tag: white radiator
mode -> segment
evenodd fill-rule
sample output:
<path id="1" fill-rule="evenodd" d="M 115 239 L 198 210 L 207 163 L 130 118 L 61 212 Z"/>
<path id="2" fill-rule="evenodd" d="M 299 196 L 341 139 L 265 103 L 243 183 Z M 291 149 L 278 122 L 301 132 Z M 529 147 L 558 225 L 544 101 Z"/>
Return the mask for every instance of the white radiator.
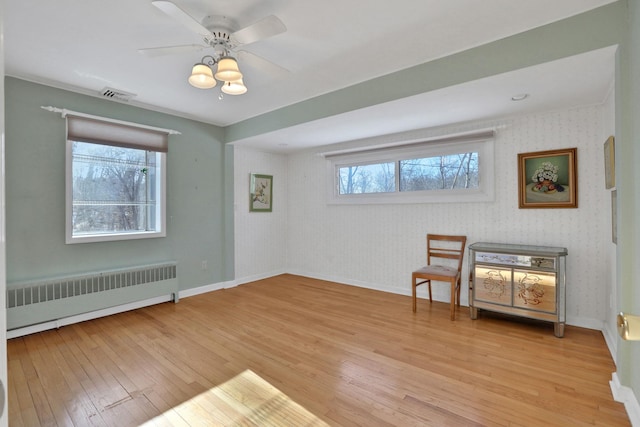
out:
<path id="1" fill-rule="evenodd" d="M 81 275 L 17 284 L 8 284 L 7 295 L 7 326 L 8 330 L 61 319 L 72 316 L 161 296 L 168 296 L 167 300 L 178 301 L 178 289 L 177 266 L 175 261 L 161 264 L 140 266 L 123 269 L 89 273 Z"/>

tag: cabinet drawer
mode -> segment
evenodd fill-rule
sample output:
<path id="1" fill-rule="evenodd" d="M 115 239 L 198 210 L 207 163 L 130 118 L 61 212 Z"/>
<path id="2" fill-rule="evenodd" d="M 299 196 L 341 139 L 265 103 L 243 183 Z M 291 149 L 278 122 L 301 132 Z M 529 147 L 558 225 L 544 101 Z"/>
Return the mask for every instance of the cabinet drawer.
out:
<path id="1" fill-rule="evenodd" d="M 518 254 L 490 253 L 491 252 L 475 252 L 475 261 L 478 263 L 500 265 L 518 267 L 531 267 L 537 269 L 552 271 L 555 271 L 556 265 L 555 258 L 547 256 L 534 256 Z"/>

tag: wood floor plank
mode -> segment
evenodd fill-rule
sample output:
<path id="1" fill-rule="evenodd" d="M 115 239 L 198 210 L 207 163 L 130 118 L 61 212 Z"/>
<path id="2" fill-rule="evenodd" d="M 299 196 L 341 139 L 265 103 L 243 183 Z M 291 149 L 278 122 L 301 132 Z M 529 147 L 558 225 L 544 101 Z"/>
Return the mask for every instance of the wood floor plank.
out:
<path id="1" fill-rule="evenodd" d="M 9 415 L 13 425 L 18 426 L 40 425 L 34 401 L 29 390 L 28 383 L 23 370 L 21 360 L 13 360 L 8 361 L 8 373 L 9 377 L 15 380 L 9 382 L 9 394 L 8 398 L 9 404 Z"/>
<path id="2" fill-rule="evenodd" d="M 35 347 L 35 341 L 40 341 L 41 335 L 34 335 L 25 341 L 26 353 L 27 357 L 21 359 L 23 369 L 26 381 L 33 403 L 38 418 L 41 425 L 51 426 L 56 425 L 55 416 L 46 394 L 47 383 L 50 377 L 44 374 L 44 371 L 38 372 L 38 367 L 40 356 L 37 345 Z M 58 402 L 54 400 L 53 405 L 57 406 Z M 56 376 L 54 371 L 53 376 Z"/>
<path id="3" fill-rule="evenodd" d="M 564 339 L 554 337 L 552 324 L 481 312 L 478 320 L 470 320 L 468 308 L 457 309 L 455 322 L 449 320 L 449 304 L 419 300 L 417 313 L 411 311 L 412 298 L 292 275 L 283 275 L 231 288 L 183 299 L 177 304 L 161 304 L 8 341 L 9 405 L 10 425 L 35 427 L 40 425 L 157 426 L 237 425 L 258 426 L 493 426 L 630 426 L 623 404 L 613 401 L 608 383 L 615 366 L 600 332 L 567 326 Z"/>
<path id="4" fill-rule="evenodd" d="M 60 394 L 76 396 L 75 398 L 64 402 L 67 411 L 71 419 L 73 424 L 78 425 L 85 423 L 87 419 L 93 419 L 93 425 L 102 425 L 100 417 L 97 417 L 97 409 L 88 397 L 76 375 L 74 359 L 70 357 L 63 339 L 61 335 L 56 333 L 41 334 L 46 352 L 46 357 L 50 359 L 53 364 L 47 368 L 47 375 L 52 374 L 56 369 L 59 373 L 59 381 L 64 383 L 64 387 L 59 390 Z"/>

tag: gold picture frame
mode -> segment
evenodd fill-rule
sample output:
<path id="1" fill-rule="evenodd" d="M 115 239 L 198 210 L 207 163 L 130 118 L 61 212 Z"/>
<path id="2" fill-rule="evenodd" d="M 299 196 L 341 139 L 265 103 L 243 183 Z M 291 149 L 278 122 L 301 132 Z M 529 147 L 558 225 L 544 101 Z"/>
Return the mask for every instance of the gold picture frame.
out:
<path id="1" fill-rule="evenodd" d="M 249 208 L 250 212 L 272 212 L 273 176 L 271 175 L 255 174 L 250 174 L 250 193 Z"/>
<path id="2" fill-rule="evenodd" d="M 614 136 L 610 136 L 604 143 L 604 152 L 605 174 L 605 188 L 610 189 L 615 187 L 615 141 Z"/>
<path id="3" fill-rule="evenodd" d="M 562 149 L 518 154 L 518 174 L 519 208 L 577 208 L 577 148 Z"/>

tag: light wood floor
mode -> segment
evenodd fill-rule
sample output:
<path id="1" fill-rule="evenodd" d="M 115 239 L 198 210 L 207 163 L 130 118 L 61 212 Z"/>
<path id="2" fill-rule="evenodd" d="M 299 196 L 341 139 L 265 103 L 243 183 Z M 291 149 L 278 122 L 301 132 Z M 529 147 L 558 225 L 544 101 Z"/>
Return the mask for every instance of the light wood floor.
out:
<path id="1" fill-rule="evenodd" d="M 8 341 L 9 384 L 9 418 L 11 426 L 127 426 L 146 425 L 189 426 L 229 425 L 262 426 L 274 425 L 403 426 L 630 426 L 623 405 L 613 401 L 608 383 L 615 368 L 600 332 L 567 326 L 564 339 L 555 338 L 551 323 L 532 323 L 482 312 L 478 320 L 470 321 L 467 308 L 461 308 L 454 323 L 449 320 L 449 304 L 419 300 L 417 313 L 412 313 L 411 298 L 290 275 L 282 276 L 134 311 Z"/>

